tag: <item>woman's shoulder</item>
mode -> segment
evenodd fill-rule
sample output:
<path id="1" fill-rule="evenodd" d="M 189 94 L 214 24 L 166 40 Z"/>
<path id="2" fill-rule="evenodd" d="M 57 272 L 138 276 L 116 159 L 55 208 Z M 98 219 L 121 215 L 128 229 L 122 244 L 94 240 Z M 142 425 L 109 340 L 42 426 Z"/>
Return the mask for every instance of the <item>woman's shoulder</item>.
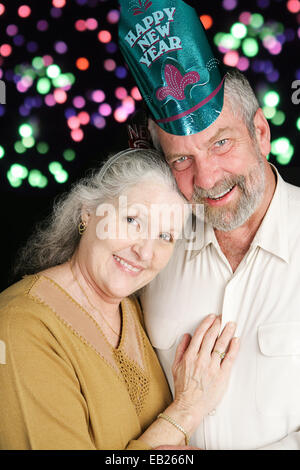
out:
<path id="1" fill-rule="evenodd" d="M 35 325 L 42 323 L 49 326 L 55 320 L 52 312 L 48 305 L 41 301 L 38 295 L 38 287 L 42 277 L 38 274 L 25 276 L 19 281 L 13 284 L 4 291 L 0 293 L 0 331 L 3 331 L 8 325 L 12 326 L 18 330 L 18 324 L 24 331 L 30 329 Z"/>
<path id="2" fill-rule="evenodd" d="M 27 275 L 29 276 L 24 276 L 21 280 L 13 284 L 6 289 L 0 293 L 0 312 L 15 305 L 20 305 L 28 303 L 30 300 L 30 296 L 29 294 L 32 288 L 40 277 L 37 275 Z"/>

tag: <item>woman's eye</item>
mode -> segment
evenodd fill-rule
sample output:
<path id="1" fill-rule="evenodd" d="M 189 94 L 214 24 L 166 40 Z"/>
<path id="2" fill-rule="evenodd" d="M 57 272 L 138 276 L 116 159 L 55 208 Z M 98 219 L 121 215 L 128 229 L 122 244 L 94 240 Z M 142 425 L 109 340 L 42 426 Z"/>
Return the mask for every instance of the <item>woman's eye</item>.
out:
<path id="1" fill-rule="evenodd" d="M 173 240 L 173 236 L 169 233 L 162 233 L 158 236 L 163 240 L 168 242 L 172 242 Z"/>
<path id="2" fill-rule="evenodd" d="M 133 217 L 127 216 L 127 217 L 126 219 L 129 224 L 134 225 L 138 225 L 138 224 L 137 220 Z"/>

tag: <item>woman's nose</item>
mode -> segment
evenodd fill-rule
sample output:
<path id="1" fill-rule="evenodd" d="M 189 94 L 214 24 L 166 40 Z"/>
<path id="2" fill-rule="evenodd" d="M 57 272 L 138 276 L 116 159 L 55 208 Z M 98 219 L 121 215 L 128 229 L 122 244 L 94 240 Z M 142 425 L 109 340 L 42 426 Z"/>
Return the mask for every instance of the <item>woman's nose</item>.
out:
<path id="1" fill-rule="evenodd" d="M 133 249 L 138 256 L 142 260 L 148 261 L 153 259 L 154 253 L 154 240 L 148 239 L 140 239 L 133 245 Z"/>

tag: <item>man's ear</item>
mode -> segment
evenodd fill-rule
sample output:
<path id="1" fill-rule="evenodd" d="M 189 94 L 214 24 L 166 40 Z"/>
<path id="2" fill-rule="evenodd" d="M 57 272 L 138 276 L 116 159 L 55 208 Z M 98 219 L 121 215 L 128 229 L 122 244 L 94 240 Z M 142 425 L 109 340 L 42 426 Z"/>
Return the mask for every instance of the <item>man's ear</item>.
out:
<path id="1" fill-rule="evenodd" d="M 254 122 L 256 138 L 261 152 L 264 157 L 267 157 L 271 150 L 271 134 L 269 125 L 267 120 L 265 117 L 263 112 L 261 108 L 259 108 L 256 113 L 254 117 Z"/>

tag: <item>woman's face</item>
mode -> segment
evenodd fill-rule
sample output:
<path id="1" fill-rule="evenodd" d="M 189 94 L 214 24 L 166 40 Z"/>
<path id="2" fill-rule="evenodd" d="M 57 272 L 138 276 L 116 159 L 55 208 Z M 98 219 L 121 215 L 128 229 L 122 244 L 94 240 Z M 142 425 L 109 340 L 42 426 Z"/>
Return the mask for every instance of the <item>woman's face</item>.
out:
<path id="1" fill-rule="evenodd" d="M 133 187 L 112 204 L 101 204 L 97 209 L 96 214 L 83 214 L 82 219 L 87 222 L 87 227 L 80 241 L 77 257 L 81 272 L 91 287 L 105 300 L 113 302 L 118 301 L 149 283 L 167 264 L 172 254 L 176 240 L 180 236 L 184 220 L 184 200 L 175 192 L 162 183 L 155 183 L 146 180 Z"/>

